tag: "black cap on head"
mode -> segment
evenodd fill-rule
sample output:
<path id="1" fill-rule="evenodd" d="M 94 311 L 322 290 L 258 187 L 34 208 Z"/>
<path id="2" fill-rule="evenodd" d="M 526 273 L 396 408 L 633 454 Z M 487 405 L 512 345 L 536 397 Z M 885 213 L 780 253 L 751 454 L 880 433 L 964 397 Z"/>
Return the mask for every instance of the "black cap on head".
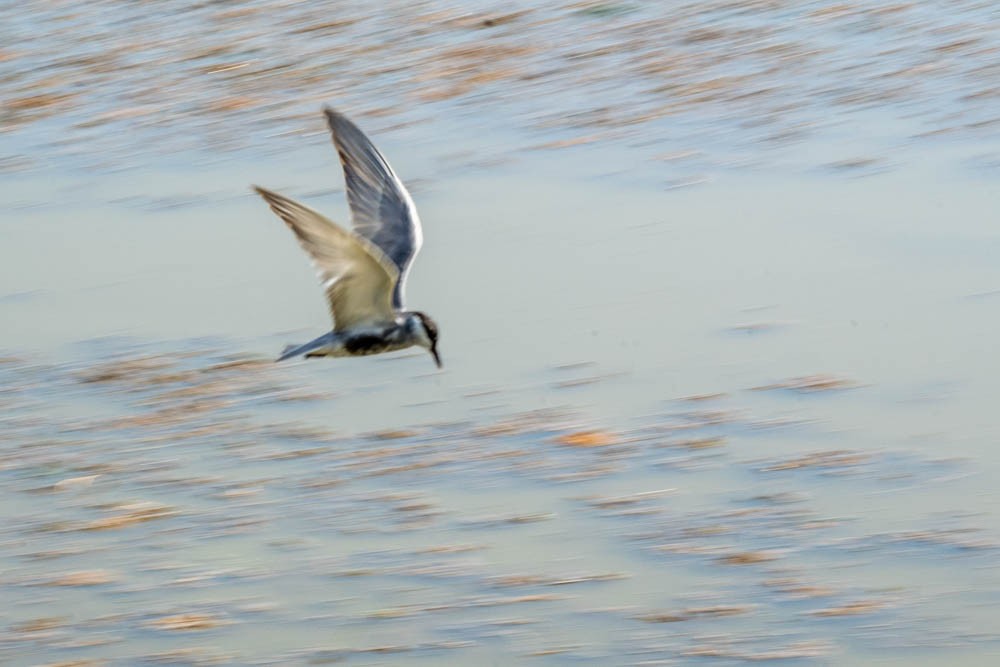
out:
<path id="1" fill-rule="evenodd" d="M 427 315 L 421 312 L 414 313 L 420 318 L 431 344 L 429 350 L 435 361 L 438 368 L 442 367 L 441 359 L 437 350 L 438 334 L 438 328 L 435 322 Z"/>

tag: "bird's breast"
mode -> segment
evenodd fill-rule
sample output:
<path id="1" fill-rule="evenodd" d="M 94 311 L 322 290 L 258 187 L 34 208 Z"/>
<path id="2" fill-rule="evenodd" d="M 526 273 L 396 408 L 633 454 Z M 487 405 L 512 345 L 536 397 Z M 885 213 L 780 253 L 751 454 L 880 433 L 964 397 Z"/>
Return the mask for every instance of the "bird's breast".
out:
<path id="1" fill-rule="evenodd" d="M 390 329 L 383 332 L 363 332 L 345 336 L 343 343 L 344 350 L 351 355 L 370 355 L 405 348 L 411 344 L 405 340 L 402 330 Z"/>

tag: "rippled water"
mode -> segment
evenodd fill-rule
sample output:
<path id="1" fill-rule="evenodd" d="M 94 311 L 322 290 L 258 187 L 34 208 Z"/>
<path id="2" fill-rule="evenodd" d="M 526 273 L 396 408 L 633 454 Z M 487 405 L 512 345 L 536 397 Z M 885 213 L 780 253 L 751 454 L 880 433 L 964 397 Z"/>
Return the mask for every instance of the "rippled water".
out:
<path id="1" fill-rule="evenodd" d="M 41 105 L 52 117 L 13 127 L 6 153 L 34 156 L 0 179 L 0 390 L 0 660 L 14 665 L 71 664 L 541 664 L 993 664 L 1000 597 L 995 391 L 1000 280 L 995 133 L 979 96 L 994 75 L 987 47 L 996 36 L 989 7 L 955 2 L 955 22 L 922 8 L 879 15 L 904 51 L 879 57 L 856 12 L 794 2 L 796 54 L 827 40 L 868 50 L 811 54 L 800 70 L 772 73 L 799 100 L 809 98 L 809 72 L 828 96 L 855 63 L 864 74 L 854 92 L 886 90 L 874 72 L 919 65 L 917 45 L 944 56 L 909 90 L 879 104 L 816 102 L 768 121 L 794 139 L 769 140 L 723 110 L 751 80 L 684 89 L 685 110 L 634 126 L 618 118 L 595 140 L 588 121 L 552 127 L 538 108 L 568 119 L 569 93 L 547 102 L 532 85 L 499 78 L 398 113 L 425 121 L 394 128 L 395 112 L 359 118 L 414 190 L 427 238 L 409 283 L 409 301 L 440 322 L 444 372 L 423 352 L 353 360 L 270 363 L 283 344 L 315 336 L 330 324 L 311 269 L 283 226 L 247 188 L 251 182 L 275 188 L 346 221 L 339 169 L 320 124 L 250 107 L 245 149 L 224 152 L 133 142 L 232 133 L 223 114 L 180 113 L 154 132 L 113 118 L 59 146 L 42 130 L 73 120 L 59 105 Z M 618 44 L 618 55 L 594 51 L 572 91 L 591 101 L 611 65 L 641 67 L 655 43 L 622 37 L 669 20 L 654 9 L 589 5 L 502 21 L 497 39 L 510 48 L 562 21 Z M 683 53 L 750 47 L 771 14 L 718 5 L 714 15 L 682 10 L 673 24 Z M 427 50 L 484 35 L 479 15 L 467 25 L 428 20 Z M 647 87 L 623 88 L 620 112 L 645 108 Z M 353 36 L 377 44 L 369 16 L 357 15 Z M 318 18 L 293 6 L 284 15 L 291 29 Z M 505 84 L 526 95 L 503 106 L 494 96 Z M 713 20 L 727 28 L 720 37 L 690 33 Z M 376 76 L 368 93 L 404 95 Z M 548 57 L 560 64 L 573 41 L 557 41 Z M 442 74 L 413 89 L 417 95 L 452 80 Z M 257 134 L 267 123 L 308 132 Z M 531 71 L 555 86 L 535 51 Z M 189 100 L 213 99 L 200 78 Z M 277 80 L 253 75 L 273 95 Z M 797 135 L 802 113 L 815 131 Z M 505 64 L 527 66 L 507 49 Z"/>

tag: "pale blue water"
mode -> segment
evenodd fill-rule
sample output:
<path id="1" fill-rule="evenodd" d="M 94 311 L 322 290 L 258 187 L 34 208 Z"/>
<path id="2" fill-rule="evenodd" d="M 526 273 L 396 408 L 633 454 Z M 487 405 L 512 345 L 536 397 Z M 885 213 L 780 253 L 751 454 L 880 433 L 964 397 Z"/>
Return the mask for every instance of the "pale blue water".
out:
<path id="1" fill-rule="evenodd" d="M 527 62 L 540 79 L 508 79 L 456 98 L 414 103 L 409 72 L 353 73 L 350 92 L 320 90 L 303 99 L 298 78 L 279 94 L 272 79 L 250 79 L 293 106 L 210 115 L 196 105 L 238 92 L 238 79 L 213 88 L 198 68 L 304 50 L 303 66 L 336 58 L 373 68 L 344 44 L 368 44 L 424 7 L 407 5 L 376 19 L 359 13 L 348 32 L 286 40 L 261 32 L 266 15 L 238 23 L 253 35 L 234 52 L 160 66 L 150 53 L 174 54 L 170 42 L 132 53 L 146 70 L 122 70 L 77 103 L 91 115 L 117 108 L 136 81 L 166 72 L 167 114 L 73 129 L 80 119 L 62 112 L 5 134 L 4 155 L 32 159 L 0 180 L 0 353 L 18 358 L 0 365 L 0 597 L 0 660 L 24 666 L 87 658 L 112 664 L 314 664 L 339 658 L 353 664 L 736 664 L 759 659 L 791 664 L 993 665 L 998 643 L 996 387 L 1000 292 L 997 143 L 988 95 L 995 10 L 959 1 L 944 15 L 928 7 L 823 20 L 816 2 L 754 13 L 736 6 L 672 5 L 673 16 L 647 4 L 610 16 L 541 8 L 529 17 L 573 25 Z M 284 227 L 248 189 L 252 182 L 280 190 L 346 222 L 339 167 L 314 111 L 329 98 L 366 109 L 409 105 L 403 112 L 359 118 L 413 189 L 427 237 L 409 282 L 409 304 L 433 315 L 441 327 L 442 373 L 422 351 L 375 358 L 212 369 L 228 356 L 263 359 L 330 326 L 312 270 Z M 698 27 L 732 30 L 718 51 L 796 43 L 781 65 L 744 85 L 782 84 L 784 92 L 695 103 L 697 89 L 671 89 L 667 100 L 690 105 L 641 124 L 598 123 L 662 104 L 638 67 L 662 38 L 688 69 L 660 81 L 690 84 L 755 72 L 771 55 L 711 62 L 712 41 L 683 41 Z M 457 44 L 520 44 L 553 28 L 515 22 L 496 31 L 457 27 L 424 37 L 428 52 Z M 173 378 L 138 369 L 111 383 L 81 383 L 98 361 L 160 354 Z M 814 373 L 847 380 L 852 389 L 811 393 L 754 389 Z M 222 9 L 207 7 L 173 24 L 192 51 L 214 43 L 203 19 Z M 93 16 L 94 31 L 164 19 L 114 5 Z M 582 428 L 611 432 L 611 447 L 567 448 L 557 440 Z M 164 629 L 164 618 L 203 613 L 208 629 Z M 144 509 L 168 514 L 119 527 L 100 522 Z M 55 586 L 67 574 L 97 570 L 107 583 Z M 288 28 L 330 16 L 285 7 Z M 9 9 L 8 33 L 46 20 Z M 599 138 L 559 150 L 538 146 L 590 134 Z M 846 103 L 840 95 L 889 91 L 895 96 Z M 801 456 L 846 450 L 847 463 Z M 384 441 L 365 434 L 393 429 L 413 432 Z M 83 43 L 45 33 L 39 45 Z M 742 553 L 764 559 L 744 566 L 725 563 Z M 28 43 L 29 60 L 55 57 Z M 571 54 L 613 46 L 607 57 Z M 721 437 L 701 450 L 685 441 Z M 948 47 L 967 33 L 979 41 Z"/>

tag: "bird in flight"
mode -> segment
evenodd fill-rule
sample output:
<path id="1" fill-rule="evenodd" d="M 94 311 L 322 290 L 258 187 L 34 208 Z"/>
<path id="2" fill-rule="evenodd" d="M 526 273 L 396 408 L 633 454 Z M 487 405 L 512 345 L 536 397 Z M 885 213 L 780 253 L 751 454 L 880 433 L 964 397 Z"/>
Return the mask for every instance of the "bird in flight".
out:
<path id="1" fill-rule="evenodd" d="M 442 363 L 437 349 L 438 327 L 424 312 L 405 310 L 404 290 L 409 268 L 422 243 L 421 224 L 414 204 L 404 185 L 384 157 L 361 130 L 342 114 L 326 106 L 324 112 L 343 168 L 353 231 L 348 231 L 317 212 L 280 194 L 255 186 L 255 190 L 292 231 L 316 268 L 326 295 L 334 325 L 333 330 L 305 344 L 287 346 L 278 361 L 294 357 L 336 357 L 369 355 L 403 349 L 416 345 L 428 349 L 439 369 Z"/>

